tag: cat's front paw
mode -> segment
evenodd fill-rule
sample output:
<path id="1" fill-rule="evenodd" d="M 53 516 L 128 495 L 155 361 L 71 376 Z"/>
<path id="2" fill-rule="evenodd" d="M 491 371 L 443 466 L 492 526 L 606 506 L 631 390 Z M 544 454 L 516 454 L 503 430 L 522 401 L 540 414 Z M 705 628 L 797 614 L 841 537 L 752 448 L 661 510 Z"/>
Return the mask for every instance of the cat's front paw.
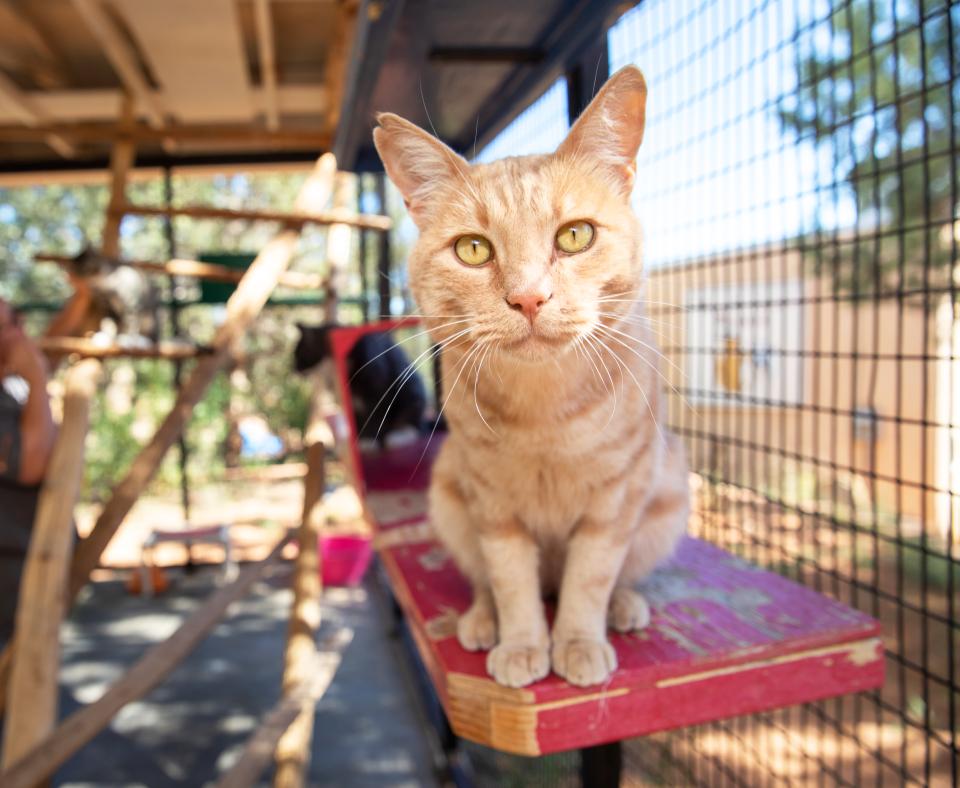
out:
<path id="1" fill-rule="evenodd" d="M 604 640 L 581 637 L 575 637 L 567 639 L 555 639 L 553 644 L 551 658 L 554 672 L 572 684 L 579 686 L 588 686 L 603 683 L 617 667 L 616 655 L 610 643 Z"/>
<path id="2" fill-rule="evenodd" d="M 649 606 L 643 595 L 632 589 L 624 587 L 615 587 L 612 593 L 608 609 L 608 625 L 616 631 L 622 633 L 632 632 L 645 628 L 650 622 L 651 615 Z"/>
<path id="3" fill-rule="evenodd" d="M 497 643 L 497 625 L 495 614 L 489 605 L 475 602 L 467 611 L 460 616 L 457 622 L 457 635 L 460 646 L 469 651 L 489 650 Z"/>
<path id="4" fill-rule="evenodd" d="M 508 642 L 499 644 L 490 651 L 487 660 L 487 672 L 500 684 L 511 687 L 523 687 L 545 677 L 550 671 L 550 658 L 547 645 L 535 645 Z"/>

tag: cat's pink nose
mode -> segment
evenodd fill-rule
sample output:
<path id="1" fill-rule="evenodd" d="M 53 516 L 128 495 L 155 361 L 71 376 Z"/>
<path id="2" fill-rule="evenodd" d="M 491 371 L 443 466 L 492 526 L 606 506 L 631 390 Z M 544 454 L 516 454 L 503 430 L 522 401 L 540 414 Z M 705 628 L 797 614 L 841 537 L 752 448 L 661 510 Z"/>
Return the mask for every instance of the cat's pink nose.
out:
<path id="1" fill-rule="evenodd" d="M 542 291 L 535 291 L 508 295 L 505 299 L 511 308 L 522 312 L 532 323 L 534 319 L 543 305 L 552 298 L 552 293 L 545 293 Z"/>

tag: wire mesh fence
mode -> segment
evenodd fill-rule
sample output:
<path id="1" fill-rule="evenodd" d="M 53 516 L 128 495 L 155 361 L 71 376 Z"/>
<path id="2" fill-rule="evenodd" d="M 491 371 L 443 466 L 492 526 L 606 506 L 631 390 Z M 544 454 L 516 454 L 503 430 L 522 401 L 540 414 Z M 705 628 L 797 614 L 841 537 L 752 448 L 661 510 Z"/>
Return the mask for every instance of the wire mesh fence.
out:
<path id="1" fill-rule="evenodd" d="M 644 0 L 609 31 L 611 70 L 633 61 L 644 69 L 651 90 L 635 200 L 646 228 L 650 310 L 660 333 L 671 388 L 670 425 L 686 441 L 697 485 L 693 532 L 759 564 L 797 579 L 878 617 L 883 625 L 888 679 L 880 691 L 655 736 L 627 745 L 627 776 L 665 784 L 956 784 L 958 777 L 957 588 L 960 577 L 960 278 L 957 172 L 960 93 L 957 45 L 960 3 L 913 0 L 682 2 Z"/>

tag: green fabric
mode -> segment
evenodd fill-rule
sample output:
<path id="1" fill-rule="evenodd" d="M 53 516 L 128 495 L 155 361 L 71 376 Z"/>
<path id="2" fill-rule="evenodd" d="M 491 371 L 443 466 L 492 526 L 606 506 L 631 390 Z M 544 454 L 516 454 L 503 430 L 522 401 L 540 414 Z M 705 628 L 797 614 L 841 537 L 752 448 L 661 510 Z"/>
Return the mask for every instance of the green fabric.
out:
<path id="1" fill-rule="evenodd" d="M 255 259 L 256 254 L 248 253 L 211 253 L 202 253 L 198 259 L 202 262 L 217 264 L 237 270 L 245 271 Z M 209 304 L 218 304 L 225 303 L 236 289 L 236 284 L 216 282 L 201 280 L 200 285 L 201 292 L 200 303 Z"/>

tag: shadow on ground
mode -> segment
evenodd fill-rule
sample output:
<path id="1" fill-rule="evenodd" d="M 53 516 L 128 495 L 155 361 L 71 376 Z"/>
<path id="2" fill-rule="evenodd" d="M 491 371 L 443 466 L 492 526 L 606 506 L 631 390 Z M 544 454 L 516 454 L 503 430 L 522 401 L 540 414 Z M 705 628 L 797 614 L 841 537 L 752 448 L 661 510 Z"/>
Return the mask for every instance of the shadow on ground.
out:
<path id="1" fill-rule="evenodd" d="M 278 699 L 286 624 L 289 608 L 289 566 L 282 566 L 233 607 L 230 614 L 183 664 L 148 696 L 125 707 L 105 730 L 57 772 L 56 786 L 198 786 L 212 783 L 234 762 L 248 736 Z M 369 589 L 328 589 L 325 594 L 323 634 L 343 626 L 355 632 L 336 676 L 317 709 L 309 784 L 337 786 L 435 786 L 428 744 L 388 636 L 388 626 Z M 203 569 L 190 575 L 175 575 L 169 593 L 153 600 L 127 595 L 120 580 L 92 585 L 63 628 L 61 716 L 97 699 L 150 646 L 166 639 L 215 587 L 217 572 Z"/>

